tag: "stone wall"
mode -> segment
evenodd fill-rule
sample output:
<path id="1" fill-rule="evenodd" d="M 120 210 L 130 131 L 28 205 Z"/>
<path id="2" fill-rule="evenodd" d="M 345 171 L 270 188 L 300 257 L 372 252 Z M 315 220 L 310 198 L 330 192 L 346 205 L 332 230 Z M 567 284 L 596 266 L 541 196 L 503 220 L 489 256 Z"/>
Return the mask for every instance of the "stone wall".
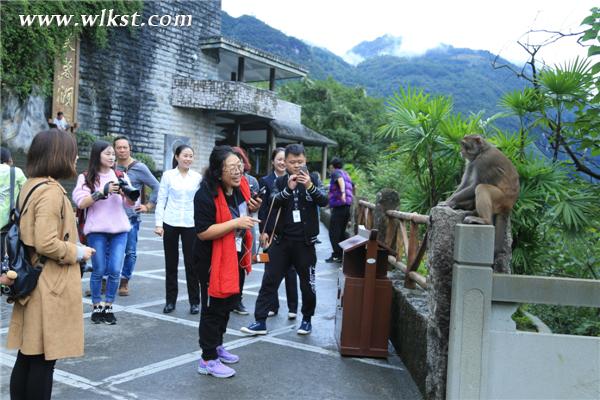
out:
<path id="1" fill-rule="evenodd" d="M 165 147 L 165 135 L 190 136 L 192 145 L 196 151 L 196 168 L 207 166 L 209 153 L 214 144 L 215 134 L 214 117 L 199 110 L 189 110 L 171 106 L 171 91 L 174 78 L 217 79 L 217 65 L 215 61 L 201 52 L 198 47 L 199 37 L 220 35 L 220 1 L 148 1 L 144 3 L 143 19 L 153 15 L 193 15 L 192 25 L 188 27 L 140 27 L 131 31 L 126 28 L 111 28 L 108 48 L 100 49 L 88 40 L 82 40 L 80 50 L 80 76 L 78 120 L 81 129 L 97 135 L 114 134 L 123 134 L 131 137 L 134 151 L 149 154 L 154 158 L 159 169 L 164 168 Z M 169 168 L 170 159 L 166 163 Z"/>

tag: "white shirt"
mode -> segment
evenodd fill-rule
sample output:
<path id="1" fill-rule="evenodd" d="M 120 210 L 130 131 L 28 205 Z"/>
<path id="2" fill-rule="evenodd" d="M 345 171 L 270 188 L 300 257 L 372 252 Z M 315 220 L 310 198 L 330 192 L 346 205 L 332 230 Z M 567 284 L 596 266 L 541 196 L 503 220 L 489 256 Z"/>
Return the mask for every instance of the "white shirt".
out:
<path id="1" fill-rule="evenodd" d="M 55 118 L 53 122 L 59 129 L 66 130 L 68 127 L 68 121 L 67 123 L 66 118 L 63 117 L 62 119 Z"/>
<path id="2" fill-rule="evenodd" d="M 190 169 L 187 173 L 185 177 L 181 175 L 178 168 L 164 171 L 160 184 L 155 213 L 155 226 L 159 227 L 163 227 L 163 222 L 169 225 L 177 227 L 194 227 L 194 198 L 195 194 L 199 188 L 202 177 L 199 173 Z"/>

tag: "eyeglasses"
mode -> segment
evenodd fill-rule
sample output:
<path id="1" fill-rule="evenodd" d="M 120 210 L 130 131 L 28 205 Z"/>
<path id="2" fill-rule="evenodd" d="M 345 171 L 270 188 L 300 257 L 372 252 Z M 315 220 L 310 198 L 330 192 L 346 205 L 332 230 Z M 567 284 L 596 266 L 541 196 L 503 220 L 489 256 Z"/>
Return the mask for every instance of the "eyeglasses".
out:
<path id="1" fill-rule="evenodd" d="M 243 172 L 243 166 L 240 164 L 236 165 L 224 166 L 223 170 L 231 175 L 242 174 Z"/>

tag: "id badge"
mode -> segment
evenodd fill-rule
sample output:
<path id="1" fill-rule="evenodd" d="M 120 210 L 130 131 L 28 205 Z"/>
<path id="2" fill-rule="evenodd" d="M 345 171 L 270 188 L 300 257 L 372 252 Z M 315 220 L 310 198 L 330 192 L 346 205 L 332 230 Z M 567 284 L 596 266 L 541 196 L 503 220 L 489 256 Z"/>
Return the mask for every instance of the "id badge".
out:
<path id="1" fill-rule="evenodd" d="M 235 238 L 236 246 L 236 250 L 237 252 L 241 252 L 242 250 L 242 237 L 237 237 Z"/>
<path id="2" fill-rule="evenodd" d="M 293 214 L 292 212 L 293 218 L 293 222 L 296 223 L 302 222 L 301 221 L 301 217 L 300 210 L 293 210 Z"/>

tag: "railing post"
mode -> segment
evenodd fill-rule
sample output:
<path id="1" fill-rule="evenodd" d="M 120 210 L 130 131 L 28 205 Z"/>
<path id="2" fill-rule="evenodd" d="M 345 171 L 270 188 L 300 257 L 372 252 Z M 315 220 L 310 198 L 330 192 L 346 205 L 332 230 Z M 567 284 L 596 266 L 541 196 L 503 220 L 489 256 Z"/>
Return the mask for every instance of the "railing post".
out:
<path id="1" fill-rule="evenodd" d="M 459 224 L 455 226 L 454 259 L 452 285 L 450 327 L 448 347 L 448 361 L 446 399 L 487 399 L 487 375 L 489 340 L 489 330 L 491 318 L 492 282 L 492 265 L 494 261 L 494 227 L 489 225 L 473 225 Z"/>
<path id="2" fill-rule="evenodd" d="M 400 200 L 398 193 L 391 189 L 383 189 L 377 193 L 375 204 L 375 208 L 373 216 L 373 229 L 377 229 L 382 235 L 380 239 L 382 241 L 386 240 L 383 236 L 387 231 L 388 218 L 386 214 L 387 210 L 395 210 L 398 208 Z"/>

